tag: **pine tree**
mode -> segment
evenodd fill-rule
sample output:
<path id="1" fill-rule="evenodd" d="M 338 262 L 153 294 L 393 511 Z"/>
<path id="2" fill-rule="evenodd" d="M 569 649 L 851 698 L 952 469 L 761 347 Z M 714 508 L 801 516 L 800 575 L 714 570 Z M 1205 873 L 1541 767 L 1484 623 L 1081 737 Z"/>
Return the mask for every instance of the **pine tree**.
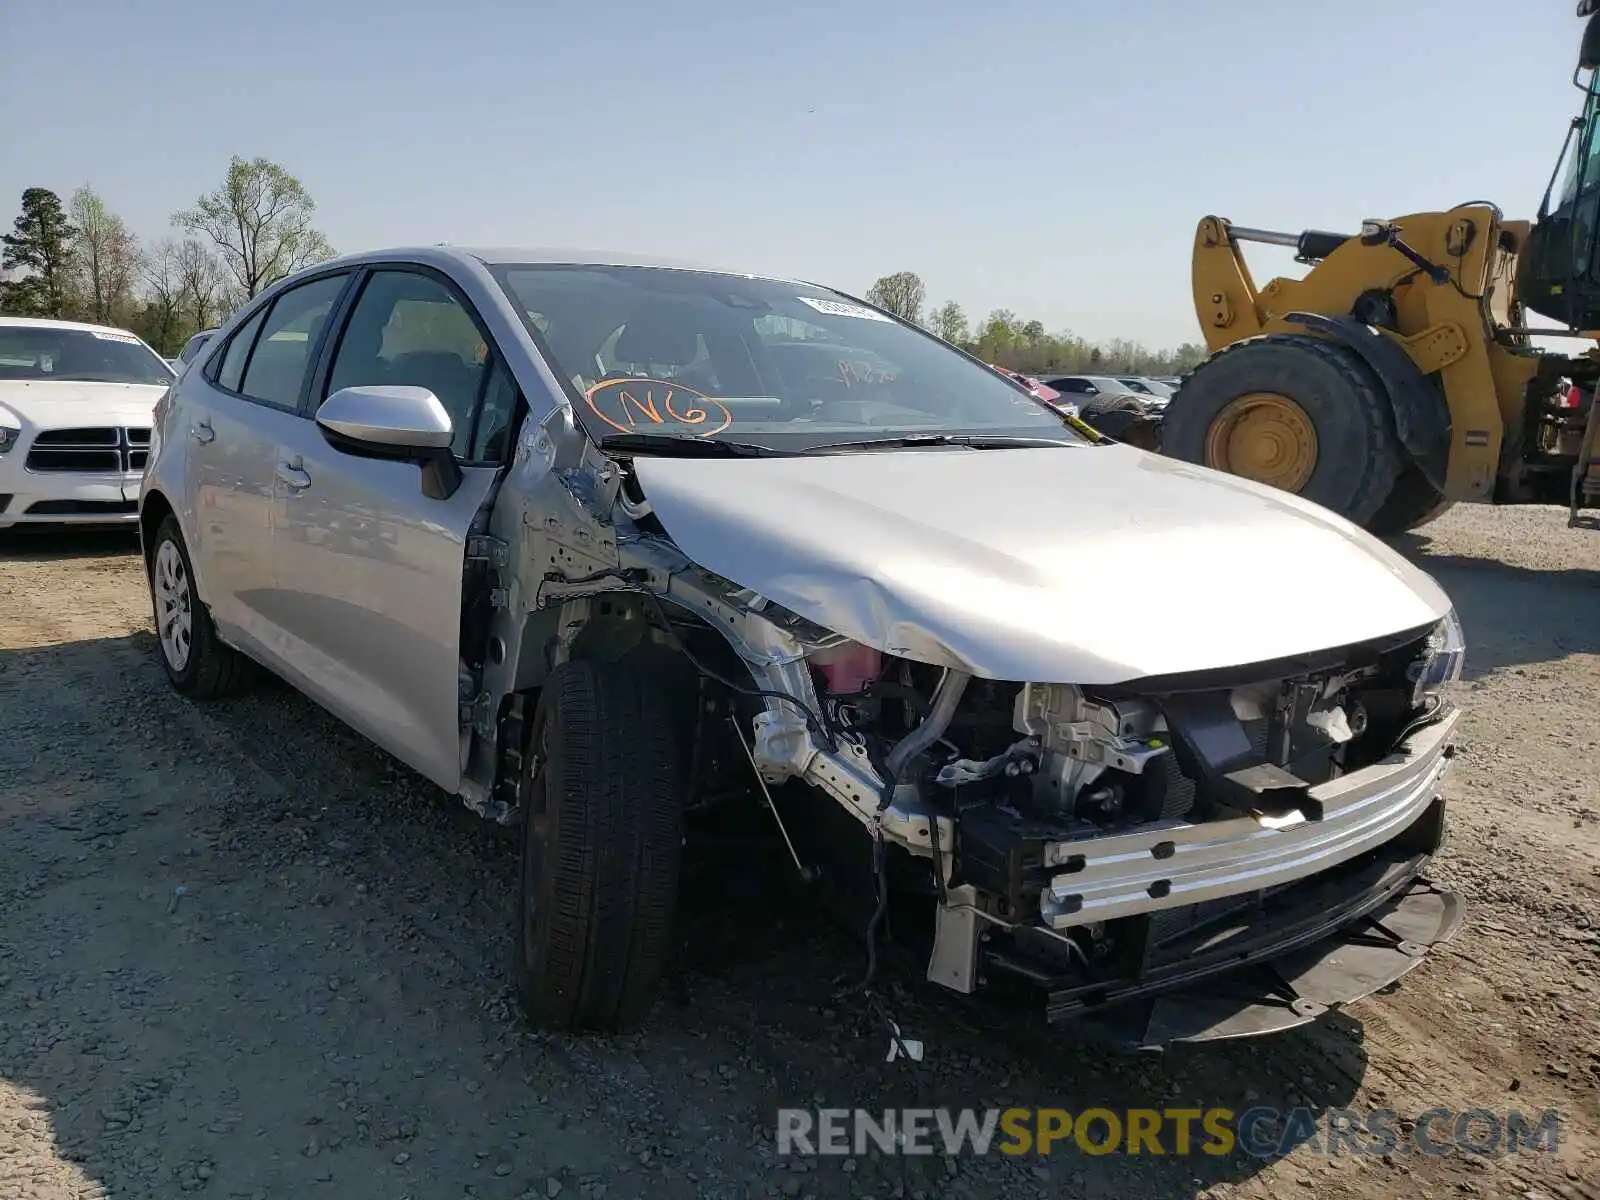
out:
<path id="1" fill-rule="evenodd" d="M 59 318 L 66 314 L 69 302 L 68 289 L 72 245 L 77 232 L 67 219 L 60 197 L 48 188 L 32 187 L 22 193 L 22 211 L 14 223 L 14 232 L 4 235 L 0 269 L 30 272 L 19 279 L 0 281 L 0 311 L 21 315 Z"/>

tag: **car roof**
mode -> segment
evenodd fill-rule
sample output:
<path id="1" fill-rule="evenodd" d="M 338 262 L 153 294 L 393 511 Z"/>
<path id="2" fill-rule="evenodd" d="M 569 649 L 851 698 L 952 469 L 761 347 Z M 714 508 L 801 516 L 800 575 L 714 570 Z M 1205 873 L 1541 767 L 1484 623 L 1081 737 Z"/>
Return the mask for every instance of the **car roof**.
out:
<path id="1" fill-rule="evenodd" d="M 127 336 L 137 336 L 127 329 L 115 326 L 47 318 L 39 318 L 0 316 L 0 327 L 18 327 L 68 330 L 84 332 L 113 332 Z"/>
<path id="2" fill-rule="evenodd" d="M 775 282 L 799 282 L 780 275 L 735 270 L 713 264 L 626 252 L 577 248 L 541 247 L 471 247 L 440 244 L 432 246 L 401 246 L 358 252 L 316 264 L 319 269 L 396 259 L 438 263 L 449 259 L 467 266 L 475 262 L 489 266 L 542 265 L 652 267 L 729 275 Z"/>

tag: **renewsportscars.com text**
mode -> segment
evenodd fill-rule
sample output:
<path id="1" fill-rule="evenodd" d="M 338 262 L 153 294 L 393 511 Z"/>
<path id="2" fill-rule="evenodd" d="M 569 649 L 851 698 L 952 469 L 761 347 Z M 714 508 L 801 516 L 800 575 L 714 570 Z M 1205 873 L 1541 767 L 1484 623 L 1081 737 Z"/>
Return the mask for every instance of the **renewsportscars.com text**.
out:
<path id="1" fill-rule="evenodd" d="M 779 1155 L 862 1155 L 870 1153 L 956 1156 L 1001 1153 L 1015 1155 L 1059 1153 L 1177 1155 L 1280 1157 L 1300 1147 L 1322 1154 L 1439 1156 L 1456 1153 L 1490 1156 L 1557 1150 L 1563 1117 L 1555 1110 L 1497 1112 L 1483 1107 L 1457 1111 L 1438 1106 L 1407 1117 L 1389 1109 L 1279 1110 L 1260 1106 L 1239 1112 L 1227 1108 L 1083 1109 L 1013 1107 L 1005 1109 L 779 1109 L 775 1144 Z"/>

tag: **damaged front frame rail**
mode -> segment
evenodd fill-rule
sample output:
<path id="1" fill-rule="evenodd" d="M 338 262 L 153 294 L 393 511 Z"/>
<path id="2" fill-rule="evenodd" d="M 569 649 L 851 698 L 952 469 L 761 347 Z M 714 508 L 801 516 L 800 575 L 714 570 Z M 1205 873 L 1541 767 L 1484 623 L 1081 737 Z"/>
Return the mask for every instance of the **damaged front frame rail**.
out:
<path id="1" fill-rule="evenodd" d="M 476 811 L 504 822 L 516 819 L 515 803 L 492 791 L 496 772 L 493 723 L 484 716 L 493 696 L 510 696 L 540 684 L 545 673 L 567 657 L 592 616 L 596 598 L 636 596 L 679 608 L 718 632 L 749 669 L 757 687 L 768 693 L 755 720 L 750 749 L 763 782 L 772 785 L 796 778 L 830 796 L 863 823 L 915 856 L 933 858 L 936 828 L 939 846 L 951 846 L 955 823 L 916 804 L 914 790 L 902 788 L 884 805 L 885 781 L 870 761 L 863 738 L 840 729 L 826 746 L 811 727 L 821 707 L 805 657 L 845 641 L 694 565 L 669 542 L 643 531 L 638 523 L 650 509 L 621 493 L 622 470 L 577 432 L 568 409 L 556 409 L 542 424 L 525 426 L 513 464 L 511 494 L 522 502 L 494 507 L 495 541 L 508 549 L 492 586 L 496 602 L 473 721 L 463 729 L 464 799 Z M 950 670 L 941 686 L 958 696 L 967 676 Z M 932 740 L 944 731 L 924 724 L 907 739 Z M 650 636 L 645 620 L 633 624 L 636 636 Z M 570 454 L 576 460 L 570 468 L 559 465 Z"/>

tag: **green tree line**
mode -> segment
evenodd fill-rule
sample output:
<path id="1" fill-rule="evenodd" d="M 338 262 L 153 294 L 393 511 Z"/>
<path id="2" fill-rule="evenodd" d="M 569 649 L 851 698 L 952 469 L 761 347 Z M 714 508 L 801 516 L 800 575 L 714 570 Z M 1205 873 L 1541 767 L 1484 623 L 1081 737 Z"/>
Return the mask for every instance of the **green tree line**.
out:
<path id="1" fill-rule="evenodd" d="M 1048 332 L 1039 320 L 1026 320 L 1010 309 L 995 309 L 974 325 L 960 304 L 952 300 L 929 307 L 923 282 L 916 272 L 902 271 L 876 279 L 865 299 L 992 363 L 1031 375 L 1066 372 L 1147 375 L 1182 375 L 1206 357 L 1204 345 L 1190 342 L 1171 349 L 1152 349 L 1135 340 L 1115 339 L 1095 343 L 1069 332 Z"/>
<path id="2" fill-rule="evenodd" d="M 80 320 L 128 328 L 169 357 L 196 331 L 215 326 L 244 302 L 286 275 L 335 254 L 326 237 L 312 226 L 316 204 L 300 180 L 271 160 L 233 157 L 221 185 L 171 216 L 172 234 L 144 245 L 91 185 L 80 186 L 66 199 L 46 187 L 29 187 L 22 192 L 20 213 L 0 252 L 0 314 Z"/>

